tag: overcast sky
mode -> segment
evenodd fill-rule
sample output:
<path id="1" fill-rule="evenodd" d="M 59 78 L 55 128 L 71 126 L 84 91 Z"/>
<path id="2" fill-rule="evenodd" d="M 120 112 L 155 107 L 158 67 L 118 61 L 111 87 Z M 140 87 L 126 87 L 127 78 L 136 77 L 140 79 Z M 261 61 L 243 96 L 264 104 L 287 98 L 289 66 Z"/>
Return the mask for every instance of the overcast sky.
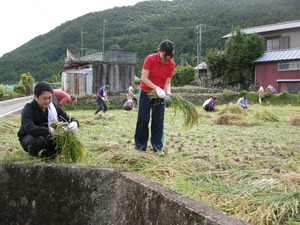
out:
<path id="1" fill-rule="evenodd" d="M 96 12 L 115 7 L 134 5 L 139 2 L 146 1 L 144 0 L 85 0 L 81 1 L 71 0 L 2 0 L 0 4 L 0 27 L 1 31 L 0 40 L 0 56 L 17 48 L 29 41 L 35 37 L 46 33 L 65 22 L 76 18 L 91 12 Z"/>

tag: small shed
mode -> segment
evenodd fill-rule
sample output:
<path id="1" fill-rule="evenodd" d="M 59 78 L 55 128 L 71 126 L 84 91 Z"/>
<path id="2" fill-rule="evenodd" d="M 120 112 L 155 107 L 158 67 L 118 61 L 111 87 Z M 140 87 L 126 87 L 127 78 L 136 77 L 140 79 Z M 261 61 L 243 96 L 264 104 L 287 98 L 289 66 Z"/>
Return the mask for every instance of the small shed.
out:
<path id="1" fill-rule="evenodd" d="M 105 54 L 98 52 L 81 57 L 76 57 L 67 49 L 67 57 L 65 61 L 65 69 L 61 75 L 61 89 L 69 94 L 82 94 L 86 93 L 89 94 L 96 93 L 101 86 L 110 85 L 110 92 L 125 92 L 128 87 L 134 85 L 136 60 L 136 53 L 124 52 L 105 52 Z"/>
<path id="2" fill-rule="evenodd" d="M 276 88 L 278 92 L 288 91 L 289 92 L 300 92 L 300 48 L 294 48 L 296 49 L 291 49 L 277 50 L 266 52 L 260 57 L 253 61 L 255 65 L 255 81 L 257 89 L 262 85 L 265 89 L 269 84 Z"/>
<path id="3" fill-rule="evenodd" d="M 207 66 L 206 62 L 201 62 L 200 64 L 193 68 L 199 73 L 197 73 L 199 76 L 199 78 L 203 77 L 207 77 L 208 75 Z"/>
<path id="4" fill-rule="evenodd" d="M 61 89 L 67 93 L 70 94 L 82 94 L 86 93 L 88 94 L 92 94 L 92 90 L 93 72 L 92 68 L 88 68 L 84 69 L 75 69 L 65 70 L 61 75 Z"/>

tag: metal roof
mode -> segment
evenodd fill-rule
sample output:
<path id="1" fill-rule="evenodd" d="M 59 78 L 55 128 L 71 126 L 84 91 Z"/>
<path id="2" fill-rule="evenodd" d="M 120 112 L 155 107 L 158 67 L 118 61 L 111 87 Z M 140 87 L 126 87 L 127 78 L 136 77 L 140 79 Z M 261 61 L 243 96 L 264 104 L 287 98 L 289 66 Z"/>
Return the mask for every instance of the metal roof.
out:
<path id="1" fill-rule="evenodd" d="M 262 56 L 251 62 L 260 62 L 277 61 L 296 60 L 300 60 L 300 48 L 297 48 L 293 49 L 276 50 L 265 52 Z"/>
<path id="2" fill-rule="evenodd" d="M 241 29 L 241 31 L 247 34 L 260 33 L 268 32 L 272 31 L 283 30 L 287 29 L 300 28 L 300 20 L 296 20 L 292 21 L 289 21 L 280 23 L 270 24 L 259 26 L 247 28 Z M 224 39 L 231 37 L 232 33 L 230 33 L 226 35 L 221 38 Z"/>
<path id="3" fill-rule="evenodd" d="M 204 70 L 202 69 L 207 69 L 207 65 L 206 62 L 202 62 L 197 66 L 193 68 L 197 70 L 197 69 Z"/>
<path id="4" fill-rule="evenodd" d="M 285 82 L 283 83 L 290 82 L 300 82 L 300 79 L 278 79 L 275 81 L 280 82 Z"/>

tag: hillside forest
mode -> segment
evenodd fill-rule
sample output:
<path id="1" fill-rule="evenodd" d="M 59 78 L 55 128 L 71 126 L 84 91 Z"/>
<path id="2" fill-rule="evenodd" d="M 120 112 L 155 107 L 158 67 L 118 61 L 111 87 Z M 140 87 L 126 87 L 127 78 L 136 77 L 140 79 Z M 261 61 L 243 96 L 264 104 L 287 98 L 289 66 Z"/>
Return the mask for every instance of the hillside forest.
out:
<path id="1" fill-rule="evenodd" d="M 37 81 L 46 80 L 52 82 L 64 68 L 64 62 L 67 48 L 77 57 L 81 52 L 81 28 L 84 32 L 83 44 L 86 54 L 102 51 L 103 41 L 103 22 L 106 20 L 104 49 L 114 51 L 133 52 L 137 54 L 136 75 L 140 76 L 142 63 L 146 55 L 156 52 L 159 43 L 166 38 L 175 43 L 175 61 L 178 66 L 184 63 L 194 67 L 197 63 L 197 25 L 203 25 L 201 48 L 201 57 L 205 56 L 208 50 L 214 48 L 222 50 L 226 43 L 221 37 L 231 32 L 236 27 L 243 28 L 300 19 L 300 1 L 296 0 L 180 0 L 167 1 L 154 0 L 137 3 L 135 6 L 120 7 L 87 14 L 70 21 L 64 23 L 45 34 L 38 36 L 16 49 L 0 57 L 0 83 L 7 84 L 13 84 L 18 82 L 22 73 L 30 74 Z"/>

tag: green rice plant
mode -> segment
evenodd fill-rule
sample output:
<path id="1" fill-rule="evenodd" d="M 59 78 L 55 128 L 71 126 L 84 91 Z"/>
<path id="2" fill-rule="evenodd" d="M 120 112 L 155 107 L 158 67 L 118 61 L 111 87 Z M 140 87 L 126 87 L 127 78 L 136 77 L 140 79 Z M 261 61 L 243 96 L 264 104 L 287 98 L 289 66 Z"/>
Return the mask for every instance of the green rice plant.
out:
<path id="1" fill-rule="evenodd" d="M 270 98 L 275 95 L 271 92 L 266 92 L 265 94 L 265 98 Z"/>
<path id="2" fill-rule="evenodd" d="M 184 121 L 182 126 L 186 129 L 191 128 L 198 123 L 199 115 L 199 114 L 194 104 L 189 101 L 178 95 L 171 95 L 170 97 L 171 101 L 170 106 L 174 108 L 174 115 L 173 120 L 177 114 L 178 110 L 182 112 L 184 116 Z M 153 98 L 158 98 L 158 97 L 155 91 L 151 91 L 149 95 L 150 99 Z"/>
<path id="3" fill-rule="evenodd" d="M 61 156 L 65 159 L 67 163 L 76 162 L 82 161 L 86 154 L 84 145 L 83 144 L 74 133 L 68 131 L 67 127 L 69 123 L 67 122 L 53 122 L 50 126 L 55 129 L 55 134 L 53 137 L 53 139 L 56 145 L 56 149 L 58 152 L 61 151 Z"/>
<path id="4" fill-rule="evenodd" d="M 172 95 L 171 98 L 171 102 L 170 106 L 174 108 L 174 117 L 175 117 L 178 110 L 179 110 L 183 113 L 184 117 L 183 127 L 187 129 L 190 128 L 191 128 L 198 123 L 199 115 L 199 114 L 194 104 L 190 102 L 182 97 L 177 95 Z"/>
<path id="5" fill-rule="evenodd" d="M 284 91 L 286 92 L 282 92 L 278 97 L 281 99 L 288 99 L 292 96 L 288 93 L 290 92 Z"/>

